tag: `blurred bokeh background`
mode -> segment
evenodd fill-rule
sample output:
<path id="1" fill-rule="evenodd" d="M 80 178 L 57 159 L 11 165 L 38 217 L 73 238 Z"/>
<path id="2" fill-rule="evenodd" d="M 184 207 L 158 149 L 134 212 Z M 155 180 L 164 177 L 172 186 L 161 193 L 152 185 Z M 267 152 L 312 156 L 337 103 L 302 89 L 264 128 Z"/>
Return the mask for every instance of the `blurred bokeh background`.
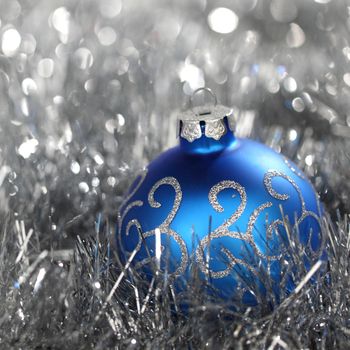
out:
<path id="1" fill-rule="evenodd" d="M 92 230 L 98 213 L 114 219 L 122 195 L 131 179 L 153 156 L 176 143 L 176 119 L 178 111 L 185 107 L 189 97 L 196 88 L 207 86 L 213 90 L 221 103 L 234 108 L 236 120 L 236 135 L 262 141 L 296 161 L 310 177 L 326 206 L 333 216 L 349 212 L 350 176 L 350 1 L 346 0 L 190 0 L 163 1 L 155 0 L 0 0 L 0 210 L 33 228 L 40 239 L 40 245 L 58 249 L 69 246 L 77 233 L 81 235 Z"/>

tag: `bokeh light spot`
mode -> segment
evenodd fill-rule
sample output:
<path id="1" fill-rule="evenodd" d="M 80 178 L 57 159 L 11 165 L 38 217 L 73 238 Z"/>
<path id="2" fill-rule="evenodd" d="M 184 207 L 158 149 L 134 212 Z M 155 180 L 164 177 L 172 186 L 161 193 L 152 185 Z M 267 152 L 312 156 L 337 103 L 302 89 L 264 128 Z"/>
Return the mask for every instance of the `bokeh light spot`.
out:
<path id="1" fill-rule="evenodd" d="M 289 132 L 289 140 L 291 141 L 295 141 L 297 139 L 298 135 L 297 131 L 295 129 L 291 129 Z"/>
<path id="2" fill-rule="evenodd" d="M 3 52 L 5 56 L 9 56 L 10 57 L 15 55 L 21 43 L 21 37 L 19 33 L 16 29 L 12 28 L 10 28 L 5 31 L 2 36 L 2 41 L 1 45 L 2 51 Z"/>
<path id="3" fill-rule="evenodd" d="M 89 93 L 93 93 L 95 89 L 96 85 L 95 81 L 94 79 L 90 79 L 86 81 L 84 85 L 85 90 Z"/>
<path id="4" fill-rule="evenodd" d="M 39 75 L 44 78 L 49 78 L 53 75 L 54 69 L 54 62 L 52 59 L 48 58 L 45 58 L 39 61 L 37 70 Z"/>
<path id="5" fill-rule="evenodd" d="M 69 34 L 70 18 L 71 16 L 68 10 L 64 7 L 60 7 L 55 10 L 53 14 L 51 19 L 53 27 L 59 32 L 65 35 Z"/>
<path id="6" fill-rule="evenodd" d="M 313 163 L 314 159 L 314 155 L 310 154 L 305 157 L 305 161 L 306 165 L 311 166 Z"/>
<path id="7" fill-rule="evenodd" d="M 104 27 L 100 29 L 97 35 L 99 40 L 101 44 L 105 46 L 109 46 L 113 44 L 116 40 L 117 36 L 115 31 L 113 28 L 109 27 Z"/>
<path id="8" fill-rule="evenodd" d="M 348 73 L 350 72 L 346 73 L 343 75 L 343 79 L 346 85 L 348 85 L 350 88 L 350 73 Z"/>
<path id="9" fill-rule="evenodd" d="M 288 46 L 292 48 L 296 48 L 301 46 L 304 44 L 305 40 L 305 34 L 303 30 L 299 25 L 295 23 L 290 23 L 290 28 L 287 34 L 286 38 L 286 42 Z"/>
<path id="10" fill-rule="evenodd" d="M 22 82 L 22 89 L 25 95 L 29 95 L 33 93 L 37 92 L 37 86 L 34 80 L 30 78 L 25 78 Z"/>
<path id="11" fill-rule="evenodd" d="M 80 182 L 78 186 L 78 187 L 80 191 L 80 192 L 85 193 L 89 192 L 89 185 L 85 182 Z"/>
<path id="12" fill-rule="evenodd" d="M 225 34 L 233 32 L 237 27 L 239 22 L 239 19 L 237 15 L 231 10 L 227 8 L 220 7 L 215 9 L 209 13 L 208 18 L 208 23 L 211 29 L 216 32 L 221 34 Z"/>
<path id="13" fill-rule="evenodd" d="M 125 124 L 125 119 L 123 115 L 119 113 L 117 115 L 117 119 L 119 126 L 124 126 Z"/>
<path id="14" fill-rule="evenodd" d="M 74 161 L 71 164 L 70 168 L 73 173 L 75 174 L 79 174 L 80 170 L 80 164 L 78 162 Z"/>
<path id="15" fill-rule="evenodd" d="M 292 104 L 293 109 L 297 112 L 301 112 L 305 109 L 305 105 L 303 100 L 301 99 L 303 98 L 297 97 L 293 99 Z"/>
<path id="16" fill-rule="evenodd" d="M 291 77 L 287 77 L 283 82 L 283 86 L 284 88 L 287 92 L 292 93 L 296 91 L 297 89 L 297 83 L 295 79 Z"/>
<path id="17" fill-rule="evenodd" d="M 273 94 L 277 93 L 280 89 L 280 85 L 277 79 L 268 79 L 268 81 L 266 83 L 266 87 L 269 92 Z"/>
<path id="18" fill-rule="evenodd" d="M 184 91 L 186 94 L 190 94 L 195 90 L 201 87 L 204 87 L 205 84 L 203 72 L 201 69 L 196 66 L 192 64 L 183 64 L 180 69 L 179 72 L 180 81 L 185 83 L 184 87 Z"/>
<path id="19" fill-rule="evenodd" d="M 39 143 L 37 139 L 30 139 L 25 141 L 19 146 L 18 150 L 18 154 L 22 156 L 25 159 L 29 158 L 31 155 L 35 153 Z"/>
<path id="20" fill-rule="evenodd" d="M 90 50 L 84 47 L 77 49 L 75 53 L 74 54 L 74 59 L 75 63 L 78 67 L 79 68 L 83 70 L 90 68 L 93 64 L 93 58 L 92 54 Z"/>
<path id="21" fill-rule="evenodd" d="M 24 115 L 28 117 L 29 115 L 29 109 L 27 101 L 25 98 L 22 98 L 20 104 L 21 110 Z"/>
<path id="22" fill-rule="evenodd" d="M 109 186 L 114 187 L 117 183 L 117 179 L 115 177 L 111 176 L 110 175 L 107 179 L 107 183 Z"/>

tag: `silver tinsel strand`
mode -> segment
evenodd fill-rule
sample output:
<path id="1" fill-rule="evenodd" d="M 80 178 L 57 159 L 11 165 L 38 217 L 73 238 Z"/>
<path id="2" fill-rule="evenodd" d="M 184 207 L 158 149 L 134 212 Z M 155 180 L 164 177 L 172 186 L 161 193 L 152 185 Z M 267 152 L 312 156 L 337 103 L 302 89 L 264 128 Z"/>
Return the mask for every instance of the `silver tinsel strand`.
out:
<path id="1" fill-rule="evenodd" d="M 349 223 L 350 197 L 350 0 L 191 0 L 164 1 L 152 0 L 0 0 L 0 349 L 150 349 L 158 348 L 269 349 L 346 349 L 350 347 Z M 175 144 L 177 111 L 183 107 L 194 90 L 205 85 L 215 91 L 221 103 L 234 108 L 237 136 L 258 139 L 294 160 L 309 176 L 328 211 L 323 227 L 328 243 L 328 266 L 316 264 L 308 273 L 302 261 L 302 246 L 296 242 L 287 246 L 297 287 L 294 293 L 284 296 L 280 305 L 275 302 L 272 293 L 259 297 L 262 301 L 257 307 L 243 310 L 234 301 L 229 305 L 205 290 L 211 287 L 198 279 L 196 269 L 184 295 L 175 295 L 163 274 L 157 273 L 152 281 L 144 281 L 130 265 L 120 266 L 114 250 L 116 213 L 123 194 L 133 175 L 162 150 Z M 190 305 L 186 313 L 178 311 L 181 303 Z"/>

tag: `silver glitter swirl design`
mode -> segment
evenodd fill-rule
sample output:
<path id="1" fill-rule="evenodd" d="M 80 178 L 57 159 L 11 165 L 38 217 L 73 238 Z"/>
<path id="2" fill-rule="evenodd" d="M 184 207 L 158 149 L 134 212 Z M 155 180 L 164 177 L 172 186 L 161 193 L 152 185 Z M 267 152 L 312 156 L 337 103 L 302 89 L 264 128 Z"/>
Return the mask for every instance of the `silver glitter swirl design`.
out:
<path id="1" fill-rule="evenodd" d="M 118 242 L 120 247 L 122 247 L 121 237 L 122 227 L 125 218 L 131 209 L 135 207 L 139 207 L 143 206 L 143 202 L 139 200 L 134 201 L 128 204 L 124 211 L 123 209 L 127 203 L 136 193 L 143 183 L 148 173 L 148 169 L 144 168 L 138 175 L 135 181 L 137 182 L 134 188 L 124 199 L 119 208 L 117 215 L 118 233 L 117 238 L 118 236 Z M 139 233 L 141 230 L 141 224 L 137 220 L 133 219 L 127 224 L 126 231 L 126 235 L 129 235 L 130 230 L 132 226 L 136 226 Z M 139 242 L 137 246 L 139 250 Z"/>
<path id="2" fill-rule="evenodd" d="M 246 208 L 247 202 L 247 195 L 243 186 L 236 182 L 231 180 L 225 180 L 218 183 L 211 188 L 208 195 L 208 200 L 215 211 L 220 213 L 224 212 L 224 208 L 219 202 L 218 196 L 222 191 L 230 189 L 238 193 L 240 201 L 236 210 L 216 228 L 202 239 L 196 249 L 195 254 L 196 261 L 200 269 L 203 273 L 211 276 L 211 278 L 222 278 L 228 276 L 231 272 L 235 265 L 239 264 L 245 267 L 254 274 L 255 272 L 254 268 L 246 261 L 238 258 L 226 247 L 221 247 L 220 252 L 226 257 L 228 262 L 225 269 L 220 271 L 212 271 L 205 259 L 205 251 L 210 251 L 210 245 L 213 240 L 225 237 L 237 239 L 242 241 L 253 249 L 254 253 L 259 257 L 269 262 L 280 258 L 285 252 L 287 248 L 280 250 L 278 255 L 271 255 L 266 252 L 262 252 L 257 245 L 253 236 L 253 231 L 258 217 L 267 209 L 273 207 L 273 203 L 269 201 L 258 206 L 250 215 L 245 232 L 230 231 L 230 227 L 241 217 Z M 139 233 L 139 240 L 135 249 L 140 250 L 144 239 L 156 235 L 157 228 L 163 234 L 173 238 L 180 248 L 181 254 L 180 264 L 172 275 L 178 276 L 184 273 L 187 267 L 188 261 L 188 254 L 186 245 L 180 234 L 173 230 L 170 226 L 180 208 L 183 194 L 182 195 L 181 187 L 177 179 L 173 177 L 165 177 L 154 184 L 149 192 L 148 197 L 149 205 L 153 208 L 159 208 L 163 205 L 155 199 L 155 194 L 160 187 L 165 185 L 173 188 L 175 193 L 174 201 L 170 211 L 162 223 L 156 228 L 143 233 L 141 237 L 142 228 L 140 223 L 136 218 L 129 221 L 126 227 L 126 235 L 128 236 L 132 227 L 136 227 Z M 279 193 L 273 186 L 272 182 L 273 178 L 279 177 L 287 181 L 297 193 L 300 201 L 301 209 L 301 213 L 296 222 L 296 226 L 300 225 L 307 217 L 313 217 L 321 228 L 321 222 L 319 216 L 315 213 L 306 209 L 306 205 L 301 191 L 295 181 L 285 174 L 276 170 L 270 170 L 264 176 L 263 183 L 268 194 L 275 199 L 285 201 L 289 199 L 290 195 L 286 193 Z M 283 219 L 278 219 L 269 223 L 266 215 L 266 244 L 273 236 L 273 232 L 278 231 L 278 227 L 284 224 Z M 119 232 L 121 232 L 122 224 L 126 216 L 133 208 L 143 206 L 143 202 L 139 200 L 135 200 L 126 206 L 126 208 L 118 215 L 119 219 Z M 146 177 L 146 173 L 144 173 L 137 185 L 127 198 L 130 199 L 137 191 Z M 317 257 L 320 254 L 325 243 L 324 237 L 322 237 L 321 247 L 315 252 L 309 248 L 313 258 Z M 140 266 L 148 263 L 155 259 L 155 257 L 149 257 L 139 262 Z M 311 234 L 307 246 L 311 249 Z M 319 206 L 318 199 L 316 195 L 316 200 Z"/>
<path id="3" fill-rule="evenodd" d="M 321 228 L 321 223 L 319 218 L 322 216 L 321 212 L 319 199 L 318 194 L 314 192 L 317 204 L 318 216 L 313 212 L 309 211 L 303 211 L 302 215 L 301 216 L 298 220 L 298 225 L 307 217 L 309 216 L 314 217 L 317 221 L 320 228 Z M 283 156 L 283 157 L 285 163 L 293 173 L 303 180 L 307 181 L 310 185 L 312 187 L 313 187 L 309 179 L 299 170 L 295 168 L 287 157 Z M 321 248 L 325 243 L 325 239 L 323 235 L 321 235 Z M 314 258 L 315 257 L 317 256 L 317 253 L 313 253 L 312 249 L 311 248 L 311 252 Z"/>
<path id="4" fill-rule="evenodd" d="M 220 271 L 211 271 L 208 265 L 205 261 L 204 254 L 206 248 L 209 249 L 212 241 L 219 238 L 228 237 L 242 240 L 252 247 L 256 255 L 268 262 L 279 259 L 285 253 L 287 248 L 285 247 L 280 250 L 278 255 L 270 255 L 261 251 L 256 244 L 253 235 L 253 229 L 258 218 L 265 209 L 273 207 L 273 202 L 268 202 L 264 203 L 255 209 L 251 215 L 248 221 L 246 232 L 242 233 L 229 231 L 229 227 L 238 220 L 244 211 L 246 206 L 247 200 L 245 189 L 239 184 L 233 181 L 225 180 L 212 187 L 209 193 L 209 201 L 213 208 L 218 212 L 222 212 L 225 210 L 218 201 L 218 194 L 222 191 L 228 189 L 235 189 L 240 195 L 241 202 L 237 210 L 216 229 L 201 240 L 196 250 L 196 260 L 202 272 L 214 278 L 222 278 L 228 276 L 236 264 L 242 265 L 254 273 L 254 269 L 245 261 L 237 258 L 225 247 L 221 247 L 221 253 L 225 255 L 229 262 L 224 270 Z M 297 227 L 307 216 L 313 216 L 321 226 L 319 217 L 313 212 L 306 210 L 306 205 L 300 189 L 294 181 L 294 180 L 280 171 L 272 170 L 265 174 L 263 182 L 268 193 L 274 198 L 283 201 L 289 200 L 290 196 L 284 193 L 279 193 L 273 188 L 272 181 L 273 177 L 280 177 L 289 182 L 297 193 L 301 204 L 301 214 L 296 223 Z M 266 218 L 266 244 L 272 238 L 274 230 L 278 230 L 278 226 L 283 224 L 282 220 L 278 219 L 268 224 L 268 218 Z M 322 250 L 322 247 L 316 252 L 312 253 L 313 257 L 317 257 Z M 323 239 L 321 247 L 325 244 Z M 311 245 L 309 239 L 308 245 Z"/>
<path id="5" fill-rule="evenodd" d="M 169 185 L 174 188 L 175 193 L 175 197 L 172 209 L 171 210 L 167 217 L 164 221 L 159 227 L 159 228 L 163 227 L 165 228 L 169 226 L 173 220 L 179 208 L 182 198 L 182 193 L 181 188 L 178 181 L 173 177 L 167 177 L 158 181 L 151 189 L 148 196 L 148 200 L 151 207 L 156 208 L 160 208 L 161 204 L 154 199 L 154 195 L 158 188 L 163 185 Z"/>
<path id="6" fill-rule="evenodd" d="M 152 208 L 160 208 L 162 204 L 155 200 L 154 196 L 159 187 L 165 185 L 171 186 L 175 192 L 175 197 L 171 211 L 169 213 L 163 222 L 156 228 L 142 233 L 142 227 L 140 223 L 137 219 L 132 219 L 127 223 L 126 230 L 126 236 L 128 236 L 132 227 L 136 227 L 139 233 L 139 239 L 135 249 L 137 251 L 141 250 L 142 241 L 152 236 L 156 235 L 156 230 L 159 229 L 160 233 L 172 237 L 179 246 L 181 253 L 181 257 L 180 266 L 175 271 L 175 272 L 168 275 L 180 275 L 185 271 L 188 263 L 188 254 L 185 242 L 177 232 L 170 228 L 170 225 L 175 217 L 181 203 L 182 197 L 182 192 L 178 181 L 173 177 L 166 177 L 156 182 L 151 189 L 148 195 L 148 202 Z M 127 205 L 127 206 L 123 211 L 118 213 L 118 225 L 119 233 L 121 233 L 123 223 L 126 216 L 132 208 L 143 206 L 143 202 L 139 200 L 136 200 Z M 129 199 L 135 194 L 142 184 L 146 176 L 146 174 L 137 185 L 132 193 L 128 197 Z M 139 262 L 140 265 L 144 265 L 150 262 L 150 258 L 146 258 Z M 156 258 L 152 257 L 151 260 Z"/>
<path id="7" fill-rule="evenodd" d="M 134 188 L 124 199 L 119 208 L 119 213 L 121 213 L 122 209 L 126 204 L 135 194 L 141 186 L 147 176 L 148 170 L 147 168 L 144 168 L 137 176 L 136 180 L 134 181 L 138 180 L 138 181 Z M 124 217 L 126 215 L 125 213 Z"/>
<path id="8" fill-rule="evenodd" d="M 299 226 L 302 222 L 304 220 L 308 217 L 313 217 L 317 222 L 320 229 L 322 227 L 322 223 L 319 216 L 317 216 L 314 212 L 310 211 L 304 211 L 300 217 L 297 221 L 297 223 Z M 309 251 L 311 254 L 311 256 L 313 259 L 318 257 L 320 251 L 321 253 L 322 251 L 324 246 L 326 242 L 325 243 L 325 239 L 324 235 L 321 235 L 321 240 L 320 249 L 319 247 L 318 251 L 313 251 L 313 249 L 311 249 L 311 234 L 310 234 L 307 246 L 310 248 Z"/>
<path id="9" fill-rule="evenodd" d="M 209 271 L 208 267 L 204 259 L 204 252 L 206 247 L 210 248 L 210 241 L 217 238 L 228 237 L 235 238 L 243 240 L 247 240 L 247 237 L 238 232 L 231 232 L 228 228 L 241 216 L 245 209 L 247 201 L 246 193 L 243 187 L 235 181 L 224 180 L 212 187 L 209 192 L 209 201 L 213 208 L 218 212 L 223 212 L 224 208 L 220 204 L 218 200 L 218 194 L 224 190 L 229 189 L 235 189 L 239 194 L 241 201 L 236 211 L 216 229 L 201 240 L 196 250 L 196 261 L 203 273 L 208 274 L 213 278 L 222 278 L 229 275 L 234 265 L 238 263 L 247 267 L 249 267 L 247 263 L 241 259 L 236 258 L 226 249 L 221 249 L 221 252 L 228 258 L 229 263 L 224 271 Z"/>
<path id="10" fill-rule="evenodd" d="M 283 173 L 275 170 L 271 170 L 265 174 L 264 179 L 264 184 L 266 189 L 271 196 L 277 199 L 282 200 L 287 200 L 290 196 L 286 194 L 282 194 L 278 193 L 273 189 L 272 184 L 272 179 L 275 177 L 280 177 L 288 181 L 296 191 L 300 200 L 301 206 L 301 212 L 300 216 L 296 221 L 296 227 L 298 227 L 305 218 L 309 217 L 313 217 L 317 222 L 320 229 L 321 229 L 322 225 L 320 218 L 317 214 L 313 212 L 306 209 L 306 205 L 301 191 L 297 185 L 290 177 Z M 312 251 L 310 238 L 307 245 L 311 253 L 313 258 L 317 257 L 322 251 L 325 244 L 325 238 L 321 234 L 321 245 L 317 252 Z M 279 220 L 269 225 L 274 227 L 268 229 L 268 233 L 271 234 L 273 229 L 276 229 L 278 224 L 284 224 Z M 320 217 L 321 215 L 320 206 L 317 195 L 314 192 L 316 201 Z"/>
<path id="11" fill-rule="evenodd" d="M 135 207 L 139 207 L 143 206 L 143 202 L 139 200 L 137 200 L 133 202 L 129 203 L 123 212 L 121 214 L 119 211 L 118 216 L 118 229 L 120 233 L 121 231 L 121 227 L 124 220 L 126 216 L 131 209 Z"/>
<path id="12" fill-rule="evenodd" d="M 267 240 L 271 239 L 273 234 L 274 229 L 276 231 L 278 230 L 279 225 L 283 226 L 283 221 L 279 219 L 278 219 L 274 221 L 268 226 L 266 233 Z"/>
<path id="13" fill-rule="evenodd" d="M 138 251 L 140 250 L 142 243 L 142 239 L 141 235 L 142 229 L 141 225 L 137 219 L 133 219 L 129 221 L 126 228 L 126 236 L 129 236 L 130 230 L 134 225 L 136 227 L 139 234 L 139 240 L 136 247 L 133 249 L 136 249 Z"/>
<path id="14" fill-rule="evenodd" d="M 169 227 L 161 226 L 159 228 L 161 234 L 164 234 L 169 236 L 173 238 L 179 246 L 180 248 L 181 254 L 180 265 L 173 273 L 169 273 L 169 276 L 173 276 L 173 275 L 177 276 L 183 274 L 185 271 L 187 267 L 188 261 L 188 254 L 186 245 L 184 241 L 180 235 L 175 231 Z M 156 234 L 156 230 L 152 230 L 145 232 L 143 235 L 145 239 L 149 237 L 153 236 Z"/>
<path id="15" fill-rule="evenodd" d="M 255 209 L 249 219 L 247 227 L 246 235 L 248 236 L 248 240 L 250 244 L 253 248 L 255 253 L 260 257 L 269 261 L 278 259 L 281 255 L 281 252 L 279 255 L 275 256 L 265 254 L 262 252 L 260 250 L 256 244 L 254 239 L 253 236 L 253 231 L 256 221 L 259 216 L 264 210 L 273 206 L 274 205 L 270 202 L 266 202 Z M 266 233 L 270 232 L 271 235 L 272 233 L 272 228 L 269 232 L 269 230 L 267 226 Z M 266 236 L 267 240 L 268 236 Z"/>
<path id="16" fill-rule="evenodd" d="M 281 194 L 277 192 L 276 191 L 273 187 L 272 184 L 272 179 L 275 177 L 280 177 L 286 180 L 293 186 L 297 193 L 301 203 L 302 211 L 303 213 L 306 209 L 305 208 L 305 202 L 301 192 L 295 181 L 285 174 L 279 171 L 274 170 L 270 170 L 265 174 L 264 179 L 264 185 L 268 193 L 273 197 L 280 200 L 285 200 L 289 199 L 290 196 L 287 194 Z"/>
<path id="17" fill-rule="evenodd" d="M 175 193 L 175 197 L 172 209 L 164 221 L 158 227 L 161 233 L 167 235 L 171 237 L 176 241 L 180 248 L 181 254 L 181 260 L 180 265 L 172 275 L 179 275 L 183 273 L 186 269 L 188 261 L 188 255 L 187 248 L 185 243 L 181 237 L 177 232 L 170 228 L 170 225 L 175 217 L 177 213 L 181 203 L 182 197 L 182 193 L 180 185 L 178 181 L 173 177 L 166 177 L 156 182 L 156 183 L 151 189 L 148 196 L 148 200 L 151 207 L 156 208 L 160 208 L 161 204 L 154 199 L 154 195 L 158 188 L 163 185 L 168 185 L 174 188 Z M 155 235 L 155 229 L 144 233 L 145 238 Z"/>
<path id="18" fill-rule="evenodd" d="M 213 208 L 218 212 L 223 212 L 224 210 L 218 201 L 218 194 L 222 191 L 226 189 L 232 189 L 236 190 L 239 194 L 241 199 L 241 203 L 235 212 L 231 215 L 229 219 L 225 220 L 223 224 L 219 228 L 215 230 L 215 232 L 220 231 L 229 227 L 241 216 L 245 209 L 247 201 L 247 198 L 245 190 L 241 185 L 234 181 L 228 180 L 224 180 L 212 187 L 209 192 L 209 201 Z"/>
<path id="19" fill-rule="evenodd" d="M 208 265 L 205 261 L 204 253 L 206 248 L 210 249 L 211 241 L 218 238 L 228 237 L 242 240 L 247 241 L 246 237 L 238 232 L 233 232 L 225 230 L 211 233 L 204 237 L 200 242 L 196 250 L 195 255 L 196 261 L 201 271 L 207 275 L 209 275 L 213 278 L 222 278 L 228 276 L 236 263 L 244 266 L 250 269 L 250 265 L 245 262 L 244 260 L 234 257 L 232 253 L 228 249 L 224 247 L 221 248 L 221 253 L 227 257 L 228 261 L 226 265 L 226 269 L 219 271 L 211 271 Z"/>

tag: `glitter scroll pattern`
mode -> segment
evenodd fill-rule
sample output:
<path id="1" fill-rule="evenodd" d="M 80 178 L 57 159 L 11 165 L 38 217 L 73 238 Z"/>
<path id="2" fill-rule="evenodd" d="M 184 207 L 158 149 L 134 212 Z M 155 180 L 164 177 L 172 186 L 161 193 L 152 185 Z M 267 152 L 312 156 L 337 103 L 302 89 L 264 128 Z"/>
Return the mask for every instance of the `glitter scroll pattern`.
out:
<path id="1" fill-rule="evenodd" d="M 286 247 L 279 249 L 278 254 L 273 255 L 269 250 L 269 241 L 278 230 L 279 226 L 283 227 L 283 217 L 269 222 L 267 214 L 265 219 L 266 235 L 266 251 L 262 251 L 255 242 L 253 233 L 256 222 L 266 209 L 273 207 L 273 203 L 268 201 L 258 206 L 252 213 L 249 218 L 245 232 L 231 230 L 232 225 L 240 218 L 246 209 L 248 199 L 244 187 L 234 181 L 226 180 L 218 183 L 211 188 L 208 195 L 208 200 L 215 211 L 219 213 L 226 211 L 218 200 L 219 193 L 229 190 L 237 192 L 239 196 L 239 204 L 236 210 L 216 228 L 200 240 L 195 252 L 195 258 L 201 271 L 212 278 L 223 278 L 230 274 L 235 265 L 239 264 L 255 274 L 254 268 L 245 260 L 239 259 L 226 247 L 220 247 L 222 255 L 227 258 L 226 269 L 218 271 L 211 270 L 207 260 L 206 253 L 214 240 L 226 237 L 240 240 L 253 249 L 254 253 L 259 257 L 269 262 L 279 259 L 284 254 Z M 180 275 L 186 270 L 189 258 L 185 242 L 179 234 L 170 227 L 180 207 L 183 195 L 179 181 L 173 177 L 165 177 L 154 184 L 148 195 L 148 203 L 153 208 L 160 208 L 162 204 L 155 200 L 154 195 L 160 186 L 170 186 L 176 192 L 172 208 L 163 222 L 157 227 L 143 233 L 141 223 L 136 219 L 131 219 L 126 225 L 125 233 L 127 237 L 132 227 L 136 227 L 139 233 L 139 240 L 135 249 L 139 251 L 143 243 L 148 237 L 154 236 L 158 228 L 162 234 L 173 238 L 180 248 L 181 254 L 180 264 L 172 275 Z M 279 171 L 269 170 L 264 177 L 263 183 L 268 194 L 273 198 L 283 202 L 289 200 L 290 194 L 280 193 L 273 187 L 272 179 L 281 178 L 288 182 L 297 194 L 300 201 L 300 215 L 296 219 L 297 228 L 307 217 L 313 217 L 321 228 L 320 217 L 314 212 L 307 210 L 305 202 L 301 191 L 297 184 L 287 175 Z M 147 171 L 143 171 L 134 189 L 122 205 L 118 215 L 119 219 L 119 233 L 121 233 L 127 215 L 134 207 L 141 207 L 145 204 L 141 200 L 136 200 L 130 203 L 125 207 L 126 202 L 135 195 L 147 176 Z M 322 251 L 322 247 L 315 251 L 309 249 L 313 258 L 318 256 Z M 150 258 L 142 260 L 139 265 L 147 264 Z M 306 246 L 311 249 L 311 234 Z M 323 240 L 321 246 L 325 245 Z"/>
<path id="2" fill-rule="evenodd" d="M 148 198 L 149 205 L 153 208 L 160 208 L 161 204 L 154 199 L 154 195 L 160 186 L 167 185 L 172 187 L 175 192 L 175 197 L 172 209 L 164 221 L 156 228 L 142 233 L 142 227 L 140 223 L 137 219 L 133 219 L 128 222 L 125 233 L 128 236 L 132 227 L 136 227 L 139 233 L 139 240 L 135 248 L 138 252 L 142 245 L 143 239 L 156 235 L 156 230 L 158 228 L 161 233 L 173 238 L 180 247 L 181 255 L 181 259 L 180 266 L 175 270 L 174 274 L 177 275 L 183 273 L 187 267 L 188 259 L 188 254 L 185 242 L 177 232 L 170 228 L 170 225 L 179 209 L 182 198 L 182 193 L 181 188 L 177 180 L 173 177 L 165 177 L 154 184 L 149 193 Z M 127 213 L 134 207 L 143 205 L 142 201 L 137 200 L 130 203 L 123 211 L 118 214 L 119 232 L 121 232 L 122 226 Z M 142 184 L 147 174 L 145 171 L 141 177 L 134 190 L 130 194 L 127 199 L 130 199 L 137 191 Z"/>

